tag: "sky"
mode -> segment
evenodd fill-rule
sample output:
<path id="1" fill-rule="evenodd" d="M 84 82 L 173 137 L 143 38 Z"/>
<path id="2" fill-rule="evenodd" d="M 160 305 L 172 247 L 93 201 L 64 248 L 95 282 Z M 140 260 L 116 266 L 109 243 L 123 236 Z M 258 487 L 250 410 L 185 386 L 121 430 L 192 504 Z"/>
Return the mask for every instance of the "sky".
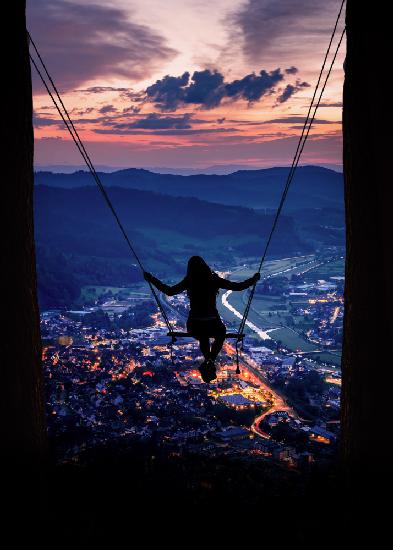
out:
<path id="1" fill-rule="evenodd" d="M 341 1 L 335 0 L 193 0 L 27 0 L 28 28 L 42 55 L 94 163 L 114 168 L 137 167 L 157 167 L 202 170 L 212 166 L 243 166 L 251 168 L 289 165 L 292 159 Z M 343 43 L 300 163 L 341 166 L 341 107 L 345 45 Z M 78 166 L 83 162 L 32 67 L 36 166 Z"/>

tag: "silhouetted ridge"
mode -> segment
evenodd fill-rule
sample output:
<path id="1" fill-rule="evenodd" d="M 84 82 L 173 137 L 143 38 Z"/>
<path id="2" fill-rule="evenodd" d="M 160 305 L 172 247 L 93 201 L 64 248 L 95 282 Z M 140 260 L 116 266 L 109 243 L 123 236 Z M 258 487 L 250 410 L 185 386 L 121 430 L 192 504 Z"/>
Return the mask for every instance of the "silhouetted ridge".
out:
<path id="1" fill-rule="evenodd" d="M 238 205 L 253 208 L 276 208 L 290 167 L 279 167 L 259 170 L 240 170 L 227 175 L 180 175 L 155 173 L 148 170 L 132 168 L 110 173 L 98 172 L 104 185 L 110 187 L 118 187 L 158 192 L 173 196 L 193 197 L 229 205 Z M 302 208 L 332 207 L 343 208 L 343 179 L 342 174 L 326 168 L 311 166 L 305 166 L 297 169 L 285 207 L 286 212 Z M 72 174 L 61 174 L 50 172 L 37 172 L 35 178 L 36 184 L 68 188 L 94 185 L 93 179 L 88 172 L 78 171 Z"/>

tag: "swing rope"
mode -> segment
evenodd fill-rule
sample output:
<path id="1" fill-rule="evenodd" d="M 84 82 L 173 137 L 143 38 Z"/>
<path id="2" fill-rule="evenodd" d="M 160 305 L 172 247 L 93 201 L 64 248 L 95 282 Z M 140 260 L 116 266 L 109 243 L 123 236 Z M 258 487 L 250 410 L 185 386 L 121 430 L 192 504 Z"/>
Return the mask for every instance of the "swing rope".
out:
<path id="1" fill-rule="evenodd" d="M 260 260 L 257 273 L 260 273 L 265 260 L 285 202 L 290 186 L 292 182 L 302 153 L 312 125 L 332 70 L 346 30 L 344 26 L 338 42 L 327 73 L 325 79 L 315 106 L 314 103 L 322 78 L 322 77 L 335 35 L 345 1 L 346 0 L 342 0 L 340 8 L 331 36 L 313 95 L 297 146 L 282 194 L 279 204 L 277 208 L 274 220 Z M 250 292 L 243 316 L 238 329 L 238 343 L 243 334 L 255 292 L 257 282 L 255 282 Z M 236 358 L 237 366 L 236 373 L 240 374 L 238 346 L 236 346 Z M 313 105 L 314 110 L 310 118 Z"/>
<path id="2" fill-rule="evenodd" d="M 57 88 L 40 54 L 38 49 L 29 32 L 27 32 L 29 41 L 33 47 L 39 61 L 50 84 L 46 80 L 44 75 L 38 66 L 34 58 L 30 53 L 30 59 L 47 92 L 73 140 L 87 166 L 105 201 L 113 215 L 131 253 L 142 271 L 145 272 L 144 266 L 129 237 L 98 174 L 73 122 Z M 171 356 L 172 364 L 174 363 L 173 359 L 172 348 L 174 341 L 173 330 L 167 314 L 160 300 L 158 295 L 151 282 L 147 281 L 158 308 L 168 329 L 168 331 L 172 336 L 170 344 L 171 348 Z M 50 88 L 51 84 L 54 94 Z"/>

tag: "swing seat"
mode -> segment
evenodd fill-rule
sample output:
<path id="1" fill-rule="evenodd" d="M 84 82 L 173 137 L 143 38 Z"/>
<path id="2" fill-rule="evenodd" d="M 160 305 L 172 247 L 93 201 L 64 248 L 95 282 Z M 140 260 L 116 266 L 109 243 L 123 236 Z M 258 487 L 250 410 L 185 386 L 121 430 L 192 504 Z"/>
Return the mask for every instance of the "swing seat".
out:
<path id="1" fill-rule="evenodd" d="M 172 331 L 167 333 L 167 336 L 171 337 L 175 339 L 177 338 L 181 338 L 185 337 L 194 338 L 192 335 L 187 332 L 183 331 Z M 244 333 L 239 334 L 235 332 L 228 332 L 230 333 L 226 333 L 225 338 L 232 339 L 237 339 L 241 340 L 244 339 L 245 335 Z"/>

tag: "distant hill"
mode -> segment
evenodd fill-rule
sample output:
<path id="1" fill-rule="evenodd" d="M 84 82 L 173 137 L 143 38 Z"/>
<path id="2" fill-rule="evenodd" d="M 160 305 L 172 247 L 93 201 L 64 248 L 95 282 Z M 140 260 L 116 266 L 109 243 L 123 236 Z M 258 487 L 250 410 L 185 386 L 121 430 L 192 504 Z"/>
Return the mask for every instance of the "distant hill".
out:
<path id="1" fill-rule="evenodd" d="M 234 258 L 255 257 L 261 254 L 288 170 L 286 167 L 273 169 L 237 171 L 229 175 L 216 176 L 200 175 L 186 176 L 159 174 L 144 170 L 132 169 L 100 174 L 128 232 L 147 269 L 165 277 L 180 277 L 184 272 L 185 262 L 190 255 L 201 254 L 215 267 L 233 265 Z M 42 307 L 68 305 L 78 298 L 81 286 L 89 284 L 121 286 L 141 279 L 141 274 L 130 254 L 118 229 L 90 174 L 81 171 L 71 174 L 40 172 L 36 173 L 35 218 L 40 298 Z M 331 245 L 344 246 L 344 223 L 342 175 L 329 169 L 309 166 L 299 168 L 292 187 L 269 252 L 275 256 L 309 252 Z"/>
<path id="2" fill-rule="evenodd" d="M 236 205 L 259 209 L 276 209 L 289 170 L 288 166 L 257 170 L 241 170 L 225 175 L 180 175 L 155 173 L 147 170 L 131 168 L 110 173 L 101 172 L 100 176 L 105 186 L 152 191 L 180 197 L 196 197 L 203 200 L 228 205 Z M 316 208 L 337 208 L 343 210 L 343 177 L 341 173 L 326 168 L 314 166 L 304 166 L 297 169 L 285 206 L 285 212 L 292 212 L 299 209 Z M 79 171 L 71 174 L 64 174 L 48 172 L 37 172 L 35 176 L 36 185 L 67 188 L 96 185 L 89 172 Z"/>
<path id="3" fill-rule="evenodd" d="M 216 204 L 193 198 L 173 197 L 153 192 L 113 187 L 109 189 L 109 194 L 125 227 L 142 257 L 159 257 L 163 265 L 173 266 L 173 261 L 167 254 L 169 250 L 175 258 L 180 250 L 196 247 L 212 251 L 218 248 L 242 252 L 241 247 L 253 241 L 260 243 L 270 230 L 273 214 L 260 213 L 248 208 Z M 129 253 L 111 213 L 96 188 L 88 187 L 65 189 L 38 186 L 35 193 L 36 241 L 59 247 L 62 252 L 82 254 L 99 257 L 118 258 L 128 257 Z M 296 234 L 292 218 L 282 215 L 272 247 L 273 253 L 300 251 L 305 247 Z"/>
<path id="4" fill-rule="evenodd" d="M 184 273 L 186 260 L 190 255 L 201 254 L 216 266 L 233 264 L 235 257 L 254 256 L 260 255 L 274 215 L 261 213 L 248 208 L 211 203 L 194 198 L 174 197 L 148 191 L 110 187 L 109 194 L 130 237 L 146 268 L 162 276 L 179 276 Z M 41 301 L 46 307 L 76 299 L 81 286 L 89 284 L 123 285 L 142 278 L 135 263 L 110 212 L 97 189 L 91 186 L 67 189 L 40 185 L 35 188 L 35 225 Z M 270 252 L 276 255 L 308 252 L 312 249 L 299 235 L 292 218 L 284 215 L 281 219 Z"/>

